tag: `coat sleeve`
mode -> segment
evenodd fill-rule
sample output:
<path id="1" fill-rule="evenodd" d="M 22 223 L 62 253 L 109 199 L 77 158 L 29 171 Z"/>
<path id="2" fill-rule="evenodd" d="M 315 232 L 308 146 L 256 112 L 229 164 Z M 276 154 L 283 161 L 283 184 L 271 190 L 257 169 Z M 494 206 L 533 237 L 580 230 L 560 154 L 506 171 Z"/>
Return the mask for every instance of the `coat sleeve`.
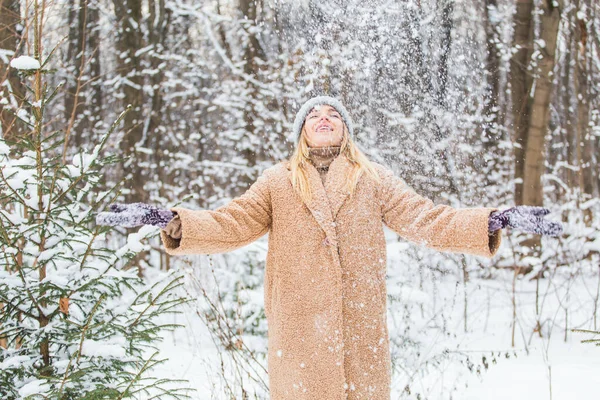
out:
<path id="1" fill-rule="evenodd" d="M 243 195 L 234 199 L 229 203 L 214 210 L 192 210 L 180 207 L 176 207 L 169 209 L 177 213 L 181 222 L 181 239 L 173 239 L 164 229 L 159 232 L 167 253 L 173 255 L 196 254 L 212 254 L 230 251 L 251 243 L 266 234 L 270 228 L 272 215 L 270 195 L 267 176 L 263 173 Z"/>
<path id="2" fill-rule="evenodd" d="M 455 208 L 445 205 L 434 205 L 432 201 L 418 194 L 390 170 L 380 166 L 381 187 L 380 196 L 383 223 L 402 237 L 408 240 L 440 251 L 471 254 L 487 257 L 492 257 L 497 251 L 501 242 L 501 234 L 498 230 L 492 234 L 488 234 L 488 226 L 489 214 L 497 208 Z"/>

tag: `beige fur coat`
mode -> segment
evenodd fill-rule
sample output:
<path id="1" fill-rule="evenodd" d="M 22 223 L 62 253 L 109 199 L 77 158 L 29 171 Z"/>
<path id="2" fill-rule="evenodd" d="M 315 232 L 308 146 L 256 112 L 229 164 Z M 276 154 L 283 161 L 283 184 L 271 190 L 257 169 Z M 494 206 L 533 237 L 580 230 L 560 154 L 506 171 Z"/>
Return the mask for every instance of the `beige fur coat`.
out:
<path id="1" fill-rule="evenodd" d="M 406 239 L 441 251 L 465 253 L 490 257 L 497 251 L 501 241 L 500 233 L 488 236 L 488 217 L 493 208 L 455 208 L 434 204 L 411 189 L 388 169 L 374 162 L 381 179 L 380 184 L 366 174 L 361 177 L 353 197 L 343 191 L 352 164 L 341 154 L 331 163 L 324 186 L 315 167 L 308 165 L 313 198 L 307 205 L 303 203 L 291 184 L 289 162 L 282 162 L 266 170 L 244 194 L 216 210 L 193 210 L 177 207 L 171 209 L 179 214 L 182 226 L 182 239 L 176 241 L 161 230 L 161 239 L 170 255 L 219 253 L 239 248 L 269 233 L 264 289 L 264 302 L 268 325 L 268 369 L 271 400 L 316 399 L 322 400 L 367 399 L 390 400 L 391 363 L 386 315 L 386 246 L 383 223 Z"/>

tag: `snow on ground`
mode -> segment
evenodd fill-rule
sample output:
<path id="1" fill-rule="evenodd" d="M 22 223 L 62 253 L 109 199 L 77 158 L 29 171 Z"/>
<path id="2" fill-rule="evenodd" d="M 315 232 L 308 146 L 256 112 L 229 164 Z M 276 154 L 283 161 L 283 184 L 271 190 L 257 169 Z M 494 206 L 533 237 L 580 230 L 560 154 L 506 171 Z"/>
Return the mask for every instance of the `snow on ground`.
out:
<path id="1" fill-rule="evenodd" d="M 572 328 L 590 329 L 588 318 L 592 315 L 584 304 L 592 305 L 587 292 L 588 288 L 583 280 L 575 280 L 570 288 L 570 296 L 565 289 L 570 281 L 561 277 L 556 281 L 557 285 L 548 291 L 550 297 L 546 297 L 545 311 L 541 312 L 543 324 L 542 337 L 527 326 L 535 326 L 535 282 L 522 282 L 518 290 L 517 319 L 522 326 L 517 329 L 515 349 L 518 356 L 500 360 L 478 379 L 471 379 L 467 388 L 456 395 L 453 399 L 466 400 L 505 400 L 541 400 L 596 399 L 600 398 L 600 347 L 582 343 L 581 340 L 593 338 L 589 335 L 571 331 Z M 464 348 L 476 351 L 483 349 L 510 349 L 512 327 L 511 322 L 512 308 L 503 301 L 502 296 L 492 297 L 492 308 L 497 310 L 489 323 L 488 334 L 479 330 L 468 333 Z M 565 332 L 565 311 L 557 302 L 572 303 L 567 320 L 570 325 Z M 586 276 L 589 286 L 597 286 L 598 276 L 592 281 Z M 544 278 L 539 286 L 548 286 L 549 280 Z"/>
<path id="2" fill-rule="evenodd" d="M 169 358 L 166 363 L 158 366 L 155 375 L 171 379 L 184 379 L 189 382 L 189 386 L 196 391 L 189 394 L 195 399 L 205 399 L 220 398 L 212 396 L 217 378 L 215 370 L 218 366 L 218 358 L 216 348 L 212 342 L 207 328 L 189 308 L 188 313 L 175 319 L 170 318 L 170 322 L 176 322 L 187 326 L 168 334 L 160 347 L 161 353 L 161 358 Z"/>
<path id="3" fill-rule="evenodd" d="M 536 308 L 536 282 L 526 279 L 516 280 L 515 346 L 511 346 L 513 327 L 512 272 L 499 272 L 492 278 L 478 275 L 476 268 L 471 271 L 469 280 L 465 286 L 456 272 L 435 275 L 414 265 L 414 258 L 427 259 L 428 263 L 444 269 L 444 256 L 428 250 L 416 249 L 405 244 L 392 242 L 388 247 L 388 288 L 390 296 L 388 317 L 392 352 L 397 355 L 392 386 L 392 399 L 469 400 L 545 400 L 598 399 L 600 391 L 600 347 L 579 342 L 592 336 L 571 332 L 572 328 L 593 329 L 593 309 L 598 286 L 598 272 L 574 271 L 557 272 L 551 278 L 540 280 L 537 313 Z M 168 319 L 186 326 L 166 336 L 161 348 L 161 356 L 169 359 L 158 371 L 160 376 L 189 380 L 191 386 L 197 390 L 191 397 L 195 399 L 226 399 L 221 359 L 208 331 L 192 305 L 185 308 L 185 314 Z M 205 258 L 195 258 L 191 264 L 202 273 L 210 268 Z M 533 329 L 540 320 L 542 337 Z M 481 260 L 469 259 L 468 266 L 476 266 Z M 211 285 L 205 272 L 206 285 Z M 565 342 L 565 320 L 567 325 Z"/>
<path id="4" fill-rule="evenodd" d="M 522 355 L 507 362 L 502 362 L 492 368 L 484 375 L 482 380 L 475 380 L 465 391 L 453 398 L 461 400 L 503 400 L 507 399 L 516 400 L 542 400 L 598 399 L 600 395 L 600 347 L 585 345 L 574 339 L 564 343 L 561 338 L 554 338 L 549 344 L 538 341 L 537 345 L 530 347 L 530 355 Z"/>

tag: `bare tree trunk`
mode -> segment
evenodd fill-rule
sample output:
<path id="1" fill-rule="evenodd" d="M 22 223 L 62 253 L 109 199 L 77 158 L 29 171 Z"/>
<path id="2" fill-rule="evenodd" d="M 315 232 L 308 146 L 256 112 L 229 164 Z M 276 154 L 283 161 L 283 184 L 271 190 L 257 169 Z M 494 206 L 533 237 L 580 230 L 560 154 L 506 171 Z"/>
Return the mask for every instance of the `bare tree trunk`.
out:
<path id="1" fill-rule="evenodd" d="M 572 61 L 573 49 L 576 45 L 572 29 L 568 29 L 564 34 L 566 46 L 568 46 L 568 50 L 564 55 L 564 60 L 560 66 L 561 72 L 561 81 L 562 89 L 558 92 L 563 94 L 559 100 L 561 124 L 562 128 L 560 132 L 561 137 L 566 145 L 565 152 L 563 155 L 563 160 L 568 162 L 572 166 L 578 165 L 577 152 L 577 144 L 575 124 L 575 119 L 570 111 L 573 107 L 573 100 L 576 95 L 577 90 L 572 79 Z M 571 168 L 565 168 L 563 179 L 570 188 L 577 186 L 577 173 Z M 569 23 L 572 23 L 572 15 L 568 17 Z"/>
<path id="2" fill-rule="evenodd" d="M 453 19 L 454 4 L 453 0 L 442 0 L 441 9 L 441 32 L 442 30 L 441 40 L 440 61 L 438 65 L 438 70 L 439 88 L 436 94 L 436 100 L 439 105 L 444 106 L 446 105 L 446 94 L 448 78 L 448 61 L 450 54 L 452 39 Z"/>
<path id="3" fill-rule="evenodd" d="M 440 4 L 441 12 L 441 39 L 440 60 L 437 69 L 438 71 L 437 76 L 439 80 L 438 85 L 438 90 L 433 93 L 435 101 L 437 106 L 443 109 L 447 109 L 447 86 L 449 71 L 449 59 L 451 50 L 452 38 L 453 22 L 454 4 L 453 0 L 442 0 L 442 4 Z M 461 194 L 454 180 L 454 172 L 451 164 L 454 162 L 451 160 L 452 156 L 444 146 L 438 152 L 437 157 L 442 161 L 448 181 L 450 192 L 454 195 L 460 198 Z M 445 139 L 448 135 L 447 129 L 436 123 L 435 128 L 435 132 L 436 140 L 441 141 Z"/>
<path id="4" fill-rule="evenodd" d="M 143 79 L 140 74 L 141 64 L 137 51 L 143 47 L 141 26 L 142 20 L 142 0 L 113 0 L 116 16 L 120 24 L 118 34 L 117 47 L 119 51 L 118 66 L 118 71 L 124 79 L 122 85 L 124 97 L 123 99 L 124 105 L 131 105 L 132 109 L 124 118 L 124 124 L 125 134 L 120 144 L 121 152 L 128 158 L 123 165 L 123 173 L 128 182 L 124 187 L 129 190 L 125 195 L 125 202 L 139 202 L 147 201 L 148 196 L 143 190 L 145 177 L 142 171 L 141 164 L 143 160 L 143 153 L 136 152 L 136 146 L 142 145 L 143 131 Z"/>
<path id="5" fill-rule="evenodd" d="M 484 17 L 483 26 L 486 37 L 486 93 L 484 101 L 482 131 L 483 153 L 489 155 L 481 160 L 482 166 L 478 168 L 484 175 L 484 180 L 486 187 L 496 187 L 494 191 L 490 190 L 486 192 L 493 196 L 489 201 L 511 202 L 514 194 L 510 188 L 503 185 L 498 186 L 498 182 L 505 182 L 511 179 L 513 158 L 502 144 L 510 141 L 510 131 L 506 122 L 512 118 L 507 114 L 510 103 L 507 93 L 509 75 L 506 71 L 506 61 L 502 59 L 499 44 L 502 43 L 504 24 L 497 19 L 498 7 L 498 0 L 486 0 L 483 4 L 483 13 Z M 478 0 L 474 0 L 477 5 L 482 4 Z"/>
<path id="6" fill-rule="evenodd" d="M 152 56 L 150 63 L 152 70 L 158 70 L 162 60 L 157 56 L 164 51 L 164 43 L 167 32 L 169 13 L 165 6 L 165 0 L 148 0 L 150 16 L 148 20 L 148 44 L 153 47 L 151 52 Z M 149 148 L 154 137 L 151 133 L 159 126 L 162 119 L 162 111 L 164 104 L 160 86 L 164 77 L 163 73 L 159 72 L 152 75 L 150 79 L 152 90 L 152 104 L 151 108 L 152 112 L 150 113 L 145 145 Z M 154 142 L 158 143 L 159 139 Z"/>
<path id="7" fill-rule="evenodd" d="M 576 19 L 574 29 L 576 45 L 576 50 L 573 54 L 575 58 L 575 68 L 574 79 L 577 99 L 579 99 L 577 106 L 577 122 L 576 126 L 577 136 L 577 157 L 579 169 L 578 172 L 578 183 L 582 196 L 582 201 L 584 202 L 592 198 L 596 192 L 596 188 L 594 175 L 595 171 L 593 161 L 594 145 L 589 124 L 590 109 L 589 104 L 590 98 L 588 69 L 589 71 L 588 44 L 588 35 L 586 23 L 590 21 L 589 14 L 582 19 Z M 588 227 L 592 220 L 592 216 L 591 209 L 584 210 L 584 220 Z"/>
<path id="8" fill-rule="evenodd" d="M 536 57 L 538 65 L 533 72 L 528 71 L 532 57 L 533 45 L 533 17 L 534 7 L 533 0 L 517 0 L 515 19 L 514 44 L 518 50 L 511 60 L 511 84 L 516 148 L 515 149 L 515 204 L 543 206 L 543 189 L 541 179 L 545 164 L 545 142 L 549 119 L 549 108 L 553 86 L 553 73 L 560 15 L 560 9 L 554 6 L 553 0 L 543 0 L 541 5 L 540 28 L 540 38 L 545 44 L 539 48 L 540 55 Z M 523 243 L 526 247 L 534 249 L 534 254 L 540 250 L 541 241 L 539 236 Z"/>
<path id="9" fill-rule="evenodd" d="M 529 90 L 532 84 L 532 80 L 527 70 L 533 49 L 533 26 L 532 22 L 533 0 L 517 0 L 514 21 L 514 28 L 513 45 L 517 50 L 511 59 L 510 66 L 510 82 L 512 99 L 515 151 L 515 177 L 517 181 L 515 185 L 515 204 L 523 204 L 523 181 L 525 161 L 525 151 L 527 147 L 529 114 Z"/>
<path id="10" fill-rule="evenodd" d="M 255 123 L 257 116 L 257 111 L 255 105 L 258 100 L 258 89 L 251 83 L 247 83 L 249 86 L 249 101 L 244 110 L 245 131 L 248 136 L 247 146 L 242 152 L 251 170 L 256 165 L 259 158 L 257 151 L 261 151 L 258 146 L 252 146 L 253 139 L 257 134 L 257 129 Z M 259 80 L 260 65 L 259 60 L 264 60 L 265 56 L 262 50 L 255 33 L 248 29 L 246 33 L 247 37 L 247 42 L 245 45 L 244 58 L 245 62 L 243 70 L 245 74 Z M 239 7 L 242 14 L 246 20 L 255 24 L 257 19 L 257 5 L 261 4 L 259 0 L 239 0 Z M 244 176 L 242 179 L 249 185 L 254 181 L 255 176 Z"/>
<path id="11" fill-rule="evenodd" d="M 95 127 L 97 122 L 104 120 L 103 113 L 102 87 L 99 80 L 101 76 L 101 67 L 100 30 L 99 5 L 100 0 L 88 0 L 87 8 L 88 12 L 87 17 L 87 29 L 86 33 L 88 41 L 89 63 L 89 74 L 91 85 L 87 106 L 91 109 L 90 122 L 90 126 Z"/>
<path id="12" fill-rule="evenodd" d="M 586 23 L 589 33 L 587 36 L 587 45 L 589 57 L 588 62 L 588 73 L 591 82 L 598 82 L 600 79 L 600 66 L 593 62 L 592 54 L 600 54 L 600 27 L 592 22 L 597 20 L 600 15 L 600 11 L 599 7 L 591 7 L 595 0 L 587 0 L 589 18 L 587 19 Z M 589 86 L 589 104 L 590 110 L 596 110 L 600 109 L 600 88 L 598 84 L 594 84 Z M 591 166 L 596 165 L 600 162 L 600 138 L 597 134 L 589 138 L 592 145 L 590 148 L 592 154 L 591 161 Z M 593 182 L 591 185 L 594 189 L 595 197 L 600 196 L 600 173 L 596 170 L 593 174 L 592 178 Z M 597 125 L 600 120 L 600 116 L 596 115 L 592 117 L 592 123 Z"/>
<path id="13" fill-rule="evenodd" d="M 80 148 L 84 142 L 82 137 L 84 132 L 89 127 L 87 118 L 83 117 L 82 112 L 86 103 L 84 92 L 82 88 L 83 83 L 82 80 L 87 61 L 86 54 L 87 18 L 87 0 L 79 0 L 78 5 L 76 0 L 69 0 L 69 13 L 68 17 L 69 25 L 69 34 L 67 50 L 67 60 L 71 61 L 71 66 L 68 70 L 67 82 L 65 86 L 65 120 L 68 121 L 66 140 L 71 139 L 76 148 Z"/>
<path id="14" fill-rule="evenodd" d="M 24 87 L 20 80 L 16 70 L 9 67 L 9 61 L 13 57 L 9 54 L 0 55 L 0 97 L 9 101 L 9 104 L 0 104 L 0 136 L 6 139 L 23 134 L 26 130 L 25 124 L 20 123 L 14 114 L 18 108 L 22 105 L 25 92 Z M 16 54 L 21 41 L 21 33 L 19 26 L 21 20 L 19 0 L 0 0 L 0 49 L 15 51 Z M 8 80 L 8 86 L 4 84 Z"/>
<path id="15" fill-rule="evenodd" d="M 496 146 L 499 138 L 497 137 L 498 127 L 504 125 L 504 118 L 499 108 L 500 90 L 500 56 L 496 45 L 498 38 L 496 30 L 490 19 L 489 11 L 491 7 L 497 7 L 497 0 L 486 0 L 485 11 L 486 15 L 485 19 L 486 45 L 487 47 L 488 97 L 485 108 L 485 115 L 489 118 L 486 120 L 489 133 L 488 137 L 489 141 L 484 145 L 489 146 Z"/>
<path id="16" fill-rule="evenodd" d="M 137 146 L 144 146 L 143 88 L 144 82 L 141 74 L 142 64 L 137 52 L 143 47 L 142 18 L 142 0 L 113 0 L 116 18 L 119 22 L 117 46 L 119 56 L 117 61 L 118 71 L 122 78 L 123 101 L 125 106 L 131 106 L 131 111 L 126 114 L 123 123 L 125 133 L 120 145 L 120 150 L 126 158 L 122 166 L 122 172 L 126 182 L 124 186 L 124 201 L 128 203 L 148 201 L 149 195 L 143 188 L 149 172 L 144 166 L 147 165 L 145 153 L 137 151 Z M 148 256 L 147 252 L 141 252 L 131 260 L 131 266 L 137 268 L 138 276 L 143 276 L 143 266 Z"/>
<path id="17" fill-rule="evenodd" d="M 543 206 L 543 194 L 541 178 L 544 171 L 545 161 L 544 157 L 545 149 L 545 142 L 549 119 L 549 108 L 553 87 L 553 73 L 560 16 L 560 8 L 554 6 L 554 0 L 544 0 L 541 7 L 543 12 L 541 16 L 540 38 L 544 41 L 545 47 L 540 49 L 541 57 L 538 61 L 538 68 L 533 95 L 529 100 L 531 105 L 530 119 L 528 124 L 527 141 L 525 152 L 523 179 L 523 193 L 522 204 Z"/>
<path id="18" fill-rule="evenodd" d="M 219 36 L 221 40 L 221 43 L 225 52 L 227 58 L 231 59 L 231 49 L 224 30 L 223 28 L 223 24 L 219 22 L 218 30 Z M 217 0 L 216 5 L 216 13 L 220 15 L 221 15 L 221 5 L 220 7 L 221 1 Z"/>
<path id="19" fill-rule="evenodd" d="M 150 164 L 158 166 L 155 176 L 162 182 L 167 182 L 168 177 L 166 169 L 159 166 L 168 161 L 163 158 L 166 158 L 160 133 L 166 132 L 166 130 L 160 131 L 161 123 L 164 125 L 166 119 L 162 88 L 162 82 L 164 78 L 164 74 L 160 67 L 162 60 L 159 55 L 164 52 L 164 45 L 167 33 L 170 17 L 170 12 L 165 6 L 165 0 L 149 0 L 149 5 L 150 17 L 148 20 L 148 40 L 153 49 L 150 53 L 151 57 L 150 61 L 151 69 L 155 71 L 160 71 L 150 76 L 150 86 L 152 89 L 151 111 L 148 117 L 149 121 L 146 125 L 145 130 L 146 141 L 144 145 L 148 148 L 153 148 L 154 151 L 152 157 L 154 158 Z M 158 194 L 161 198 L 166 194 L 164 185 L 160 185 Z"/>
<path id="20" fill-rule="evenodd" d="M 24 88 L 15 70 L 9 67 L 9 61 L 12 57 L 8 54 L 2 54 L 0 57 L 0 98 L 6 100 L 9 104 L 0 104 L 0 137 L 6 140 L 10 140 L 20 135 L 24 132 L 25 128 L 17 119 L 14 114 L 21 105 L 24 97 Z M 21 40 L 21 33 L 17 28 L 21 20 L 19 0 L 0 0 L 0 49 L 14 51 L 15 55 Z M 6 337 L 0 337 L 0 348 L 8 349 L 8 342 Z M 0 302 L 0 310 L 4 309 L 4 304 Z M 18 338 L 15 346 L 19 346 L 20 341 Z M 22 260 L 18 258 L 19 264 Z"/>

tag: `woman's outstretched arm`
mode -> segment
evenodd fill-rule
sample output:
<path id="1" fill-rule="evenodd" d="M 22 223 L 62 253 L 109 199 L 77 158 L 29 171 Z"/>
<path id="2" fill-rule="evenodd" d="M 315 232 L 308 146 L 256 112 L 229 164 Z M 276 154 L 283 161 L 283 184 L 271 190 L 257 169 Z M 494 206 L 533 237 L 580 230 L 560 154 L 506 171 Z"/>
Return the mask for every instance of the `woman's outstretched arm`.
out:
<path id="1" fill-rule="evenodd" d="M 430 200 L 418 194 L 402 180 L 394 175 L 391 170 L 381 166 L 380 173 L 382 180 L 380 198 L 383 222 L 402 237 L 410 241 L 441 251 L 471 254 L 488 257 L 492 257 L 497 251 L 501 242 L 501 234 L 499 230 L 492 233 L 488 231 L 489 216 L 497 208 L 455 208 L 445 205 L 436 205 Z"/>
<path id="2" fill-rule="evenodd" d="M 166 231 L 173 232 L 175 221 L 160 232 L 162 241 L 168 254 L 174 255 L 193 254 L 210 254 L 226 252 L 241 247 L 254 241 L 266 234 L 270 228 L 272 215 L 270 195 L 267 176 L 263 173 L 243 195 L 234 199 L 229 203 L 214 210 L 193 210 L 180 207 L 169 208 L 175 213 L 181 225 L 181 238 L 177 239 L 170 236 Z"/>

